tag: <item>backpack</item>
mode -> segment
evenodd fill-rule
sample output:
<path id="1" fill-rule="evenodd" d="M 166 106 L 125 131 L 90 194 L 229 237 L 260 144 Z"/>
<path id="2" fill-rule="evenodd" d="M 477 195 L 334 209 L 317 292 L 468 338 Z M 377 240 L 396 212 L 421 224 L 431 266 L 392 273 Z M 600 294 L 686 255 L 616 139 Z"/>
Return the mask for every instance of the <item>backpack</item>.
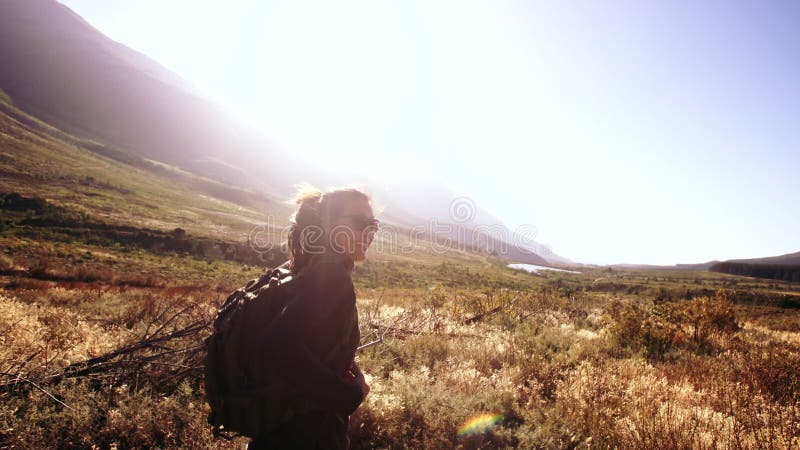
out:
<path id="1" fill-rule="evenodd" d="M 308 407 L 295 399 L 294 391 L 275 374 L 256 371 L 251 364 L 257 357 L 259 332 L 283 311 L 293 298 L 302 275 L 297 275 L 288 270 L 284 264 L 249 282 L 229 295 L 218 311 L 214 321 L 212 334 L 205 340 L 206 355 L 204 373 L 206 399 L 211 409 L 208 419 L 215 436 L 228 437 L 223 434 L 232 432 L 244 436 L 253 437 L 272 430 L 289 419 L 295 413 Z"/>

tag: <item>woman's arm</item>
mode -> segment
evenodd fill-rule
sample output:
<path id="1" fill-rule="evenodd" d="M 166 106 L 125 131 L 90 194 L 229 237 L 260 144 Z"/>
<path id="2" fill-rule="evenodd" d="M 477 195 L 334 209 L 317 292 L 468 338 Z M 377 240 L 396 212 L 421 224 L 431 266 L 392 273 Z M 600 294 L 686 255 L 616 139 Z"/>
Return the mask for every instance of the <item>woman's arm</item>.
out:
<path id="1" fill-rule="evenodd" d="M 357 364 L 355 360 L 354 360 L 351 365 L 349 370 L 347 372 L 347 379 L 353 381 L 357 383 L 361 389 L 364 399 L 369 393 L 370 389 L 363 374 Z"/>
<path id="2" fill-rule="evenodd" d="M 346 326 L 355 307 L 355 294 L 349 272 L 337 265 L 327 264 L 318 267 L 303 280 L 296 297 L 287 307 L 263 332 L 261 342 L 265 358 L 265 370 L 273 370 L 287 383 L 324 409 L 351 414 L 363 400 L 364 393 L 357 380 L 346 380 L 343 375 L 334 373 L 311 351 L 306 342 L 306 336 L 320 328 Z"/>

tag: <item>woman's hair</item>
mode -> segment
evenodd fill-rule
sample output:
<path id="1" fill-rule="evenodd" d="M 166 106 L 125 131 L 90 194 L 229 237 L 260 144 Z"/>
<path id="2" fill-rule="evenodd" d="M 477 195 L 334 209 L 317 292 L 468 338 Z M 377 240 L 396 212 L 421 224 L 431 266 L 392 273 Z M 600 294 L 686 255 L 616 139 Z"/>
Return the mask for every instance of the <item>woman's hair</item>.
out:
<path id="1" fill-rule="evenodd" d="M 307 265 L 314 255 L 330 251 L 330 243 L 326 241 L 327 237 L 322 233 L 323 225 L 336 216 L 336 212 L 345 204 L 352 201 L 361 200 L 369 201 L 369 196 L 356 188 L 336 188 L 330 189 L 324 193 L 310 184 L 300 184 L 297 193 L 291 202 L 299 205 L 290 219 L 291 223 L 288 239 L 288 247 L 290 254 L 290 270 L 297 272 Z"/>

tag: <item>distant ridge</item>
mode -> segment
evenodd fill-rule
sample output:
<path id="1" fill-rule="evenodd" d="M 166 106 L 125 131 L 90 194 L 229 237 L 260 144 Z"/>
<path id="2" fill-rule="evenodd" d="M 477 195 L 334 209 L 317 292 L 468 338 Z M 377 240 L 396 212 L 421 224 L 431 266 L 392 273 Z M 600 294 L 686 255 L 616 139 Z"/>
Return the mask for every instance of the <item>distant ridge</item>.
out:
<path id="1" fill-rule="evenodd" d="M 697 271 L 706 271 L 714 264 L 719 261 L 710 261 L 710 262 L 691 264 L 660 265 L 634 264 L 613 264 L 608 267 L 624 270 L 674 270 Z"/>
<path id="2" fill-rule="evenodd" d="M 755 264 L 784 265 L 800 265 L 800 252 L 786 254 L 777 256 L 760 258 L 727 260 L 726 262 L 733 262 Z"/>

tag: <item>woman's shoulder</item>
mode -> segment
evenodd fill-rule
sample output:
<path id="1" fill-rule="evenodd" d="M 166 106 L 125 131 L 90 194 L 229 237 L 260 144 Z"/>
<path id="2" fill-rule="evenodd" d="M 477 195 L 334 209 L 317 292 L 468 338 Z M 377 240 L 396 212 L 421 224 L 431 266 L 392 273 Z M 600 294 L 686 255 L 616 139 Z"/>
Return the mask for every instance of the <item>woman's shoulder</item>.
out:
<path id="1" fill-rule="evenodd" d="M 340 257 L 329 257 L 318 258 L 306 268 L 304 276 L 307 279 L 313 290 L 321 294 L 340 294 L 349 296 L 354 293 L 354 289 L 352 279 L 352 260 L 347 261 Z"/>
<path id="2" fill-rule="evenodd" d="M 333 253 L 335 254 L 326 254 L 318 255 L 311 267 L 314 273 L 341 278 L 350 279 L 354 264 L 353 260 L 347 256 Z"/>
<path id="3" fill-rule="evenodd" d="M 326 317 L 339 311 L 346 311 L 353 307 L 356 301 L 356 295 L 350 272 L 346 267 L 331 261 L 317 261 L 312 265 L 306 267 L 301 278 L 305 280 L 300 283 L 300 296 L 298 303 L 303 304 L 303 308 L 315 316 Z"/>

